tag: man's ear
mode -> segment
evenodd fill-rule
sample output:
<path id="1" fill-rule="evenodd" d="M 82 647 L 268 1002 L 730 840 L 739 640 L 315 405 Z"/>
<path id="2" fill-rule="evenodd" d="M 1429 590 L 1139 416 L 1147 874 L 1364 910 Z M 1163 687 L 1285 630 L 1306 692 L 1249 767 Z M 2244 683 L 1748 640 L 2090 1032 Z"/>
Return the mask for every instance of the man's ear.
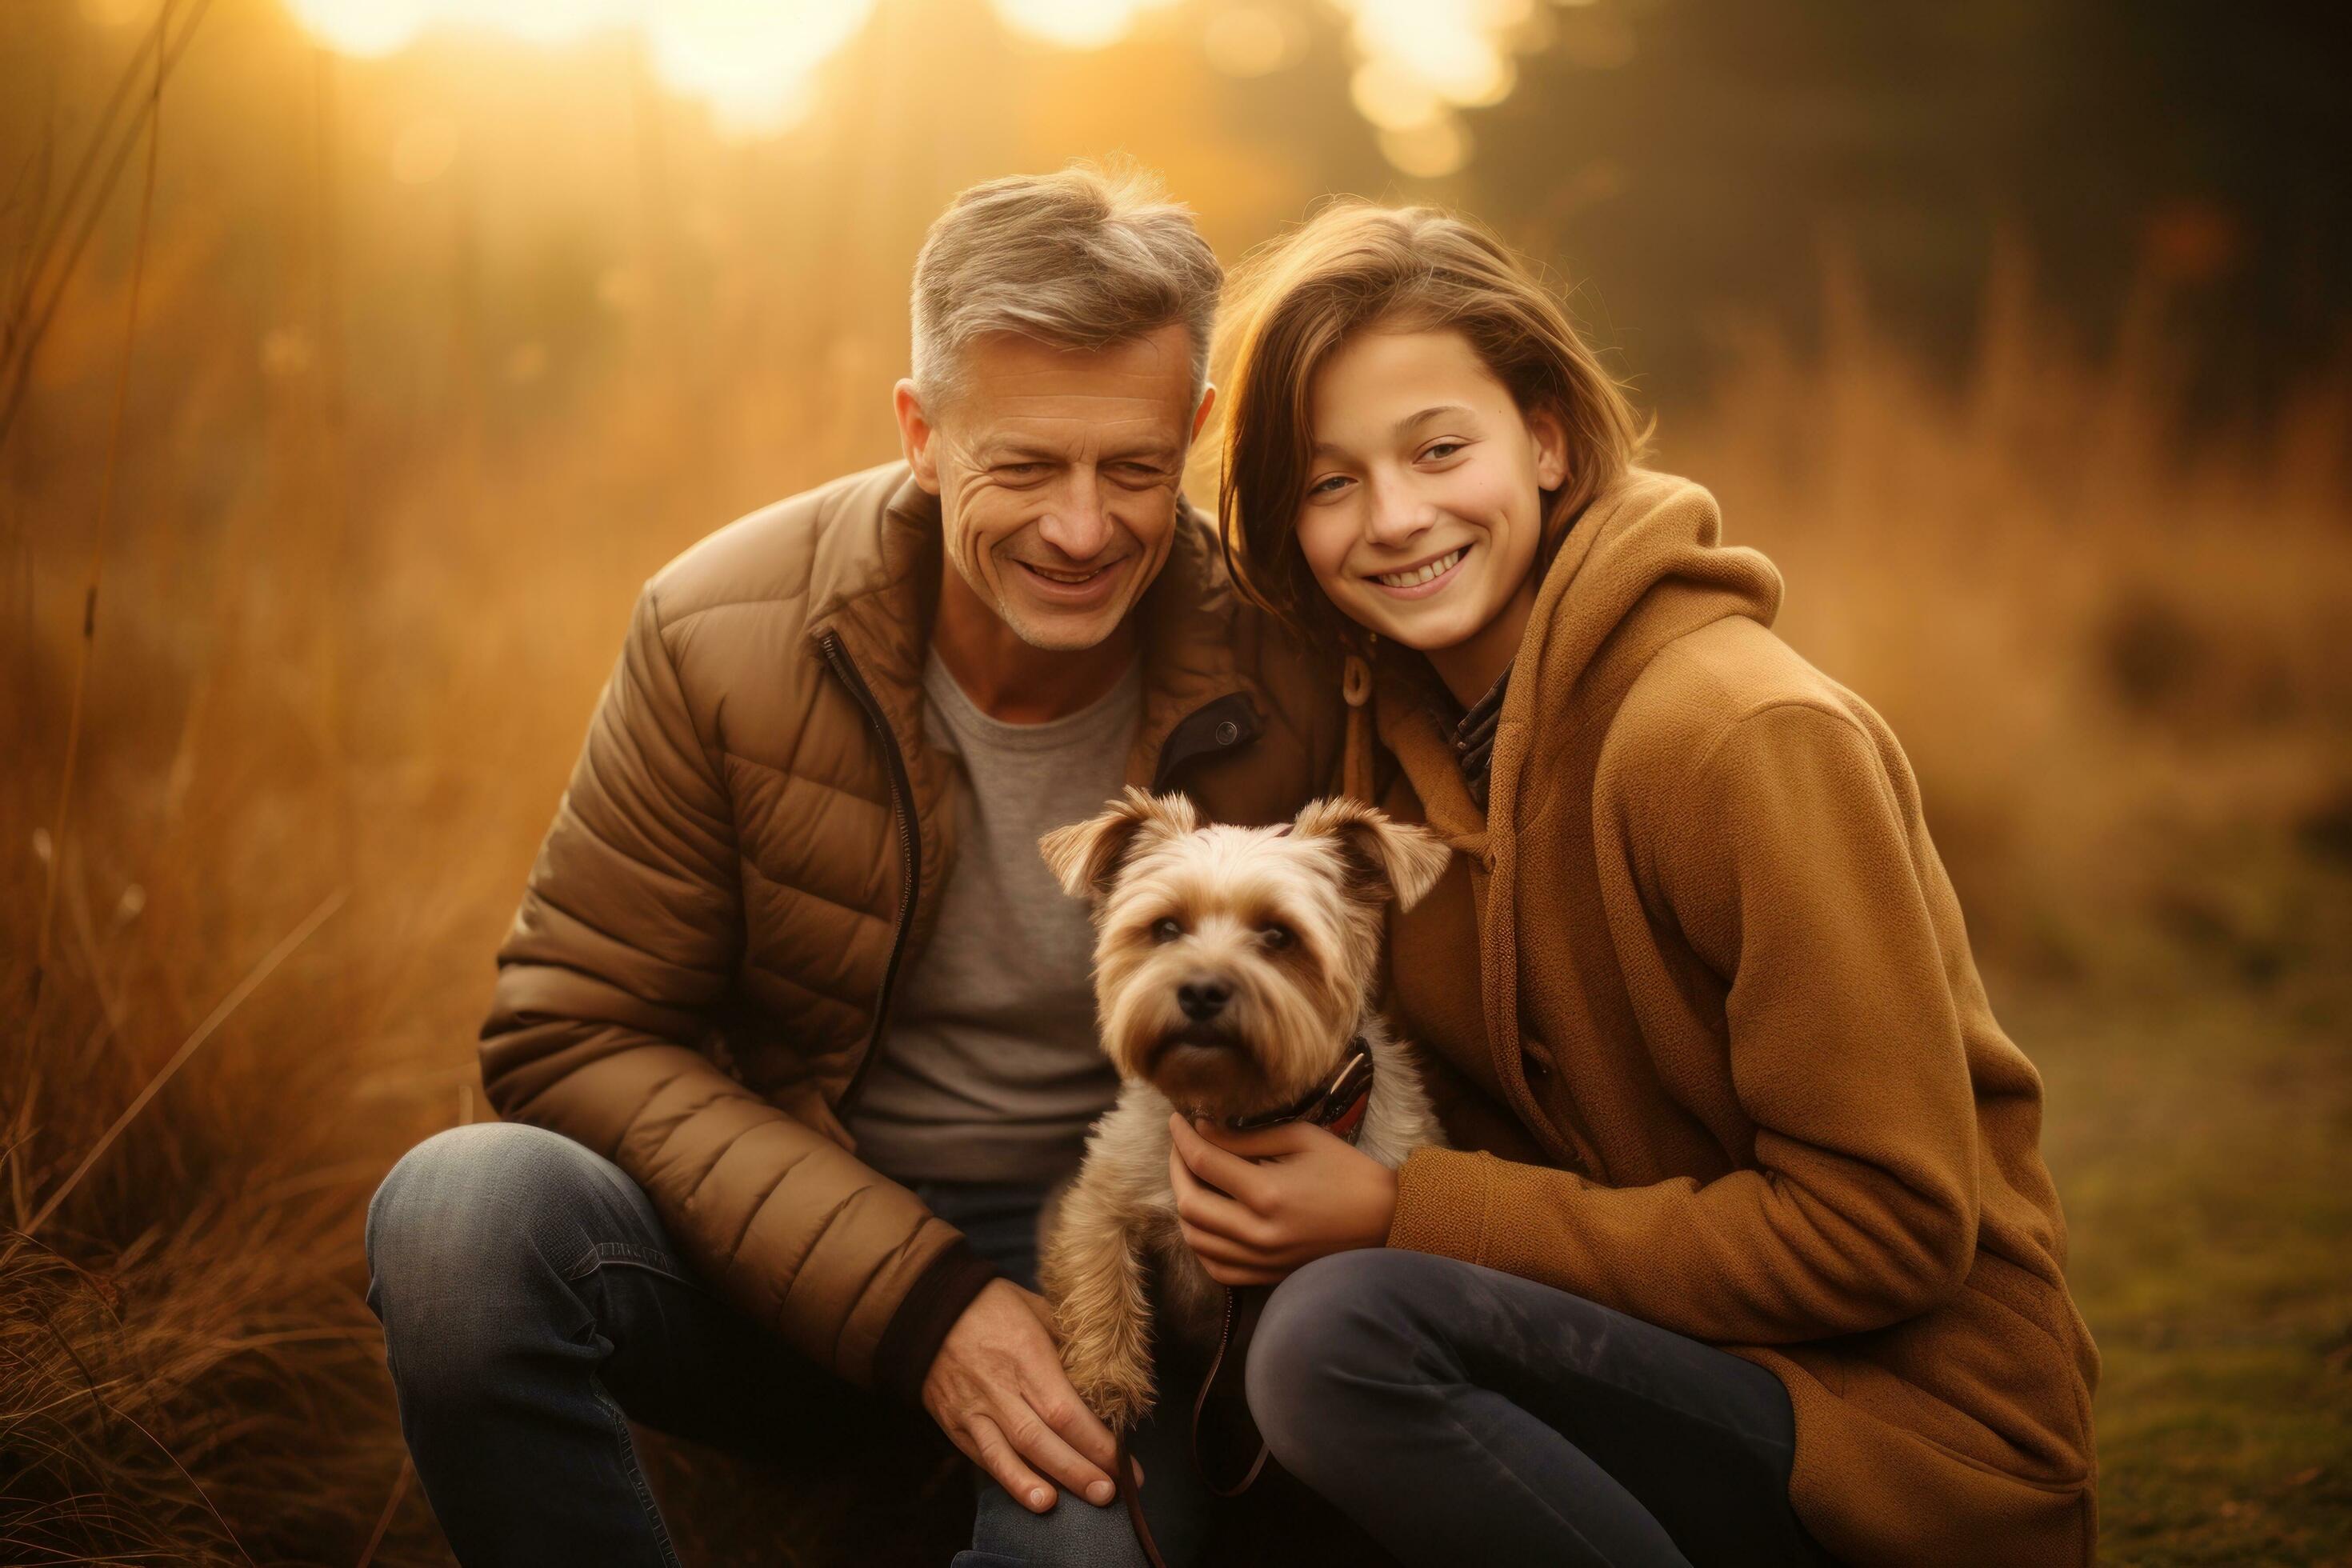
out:
<path id="1" fill-rule="evenodd" d="M 937 474 L 937 455 L 933 448 L 938 430 L 927 414 L 912 379 L 901 378 L 893 388 L 893 411 L 901 436 L 902 452 L 919 488 L 934 495 L 940 493 Z"/>
<path id="2" fill-rule="evenodd" d="M 1330 797 L 1309 804 L 1294 820 L 1294 831 L 1302 837 L 1327 837 L 1335 839 L 1351 874 L 1351 889 L 1372 901 L 1393 896 L 1401 910 L 1409 910 L 1429 891 L 1442 873 L 1452 851 L 1425 827 L 1396 822 L 1379 810 L 1347 797 Z"/>
<path id="3" fill-rule="evenodd" d="M 1107 809 L 1093 818 L 1052 831 L 1040 838 L 1040 850 L 1066 893 L 1099 902 L 1116 881 L 1118 870 L 1139 840 L 1156 836 L 1177 836 L 1195 830 L 1199 816 L 1191 800 L 1180 795 L 1154 795 L 1130 785 L 1121 800 L 1107 803 Z"/>

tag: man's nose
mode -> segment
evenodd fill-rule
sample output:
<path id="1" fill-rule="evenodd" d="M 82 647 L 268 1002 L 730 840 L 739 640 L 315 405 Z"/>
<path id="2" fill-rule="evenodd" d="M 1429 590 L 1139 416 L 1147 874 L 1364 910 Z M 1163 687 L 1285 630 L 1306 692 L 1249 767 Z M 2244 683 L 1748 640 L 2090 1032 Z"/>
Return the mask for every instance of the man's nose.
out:
<path id="1" fill-rule="evenodd" d="M 1078 562 L 1096 558 L 1108 542 L 1112 530 L 1093 475 L 1081 471 L 1066 486 L 1039 526 L 1042 537 L 1065 555 Z"/>

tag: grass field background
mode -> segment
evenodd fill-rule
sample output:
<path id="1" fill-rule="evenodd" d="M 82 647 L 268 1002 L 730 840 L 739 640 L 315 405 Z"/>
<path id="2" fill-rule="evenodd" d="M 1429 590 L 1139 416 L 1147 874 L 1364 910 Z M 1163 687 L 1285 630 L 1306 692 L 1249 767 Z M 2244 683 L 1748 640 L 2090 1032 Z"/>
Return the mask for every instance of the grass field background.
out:
<path id="1" fill-rule="evenodd" d="M 496 947 L 643 578 L 698 536 L 751 506 L 895 453 L 885 399 L 903 352 L 903 268 L 949 170 L 899 176 L 849 138 L 745 152 L 669 127 L 658 158 L 599 120 L 536 166 L 431 158 L 400 109 L 421 67 L 341 76 L 260 3 L 224 4 L 149 141 L 134 136 L 0 432 L 0 1560 L 428 1563 L 447 1558 L 404 1459 L 365 1288 L 359 1222 L 373 1183 L 420 1136 L 482 1115 L 472 1051 Z M 1731 539 L 1764 547 L 1790 580 L 1783 635 L 1885 712 L 1913 756 L 2000 1017 L 2046 1077 L 2045 1148 L 2068 1212 L 2074 1289 L 2105 1358 L 2097 1406 L 2105 1559 L 2143 1564 L 2352 1563 L 2352 371 L 2305 378 L 2263 406 L 2211 406 L 2177 350 L 2172 285 L 2152 274 L 2096 332 L 2045 307 L 2021 250 L 1998 256 L 1955 363 L 1829 247 L 1810 331 L 1725 315 L 1699 382 L 1634 389 L 1660 416 L 1658 461 L 1716 489 Z M 858 1516 L 687 1450 L 663 1449 L 656 1471 L 701 1561 L 817 1561 L 857 1538 Z M 1317 190 L 1216 142 L 1162 133 L 1166 163 L 1230 259 Z M 8 371 L 32 333 L 45 257 L 22 179 L 0 211 Z M 106 34 L 76 68 L 79 137 L 129 45 Z M 1029 165 L 1102 145 L 1066 130 L 1027 146 Z M 58 211 L 78 140 L 46 165 Z M 0 121 L 38 153 L 22 96 Z"/>

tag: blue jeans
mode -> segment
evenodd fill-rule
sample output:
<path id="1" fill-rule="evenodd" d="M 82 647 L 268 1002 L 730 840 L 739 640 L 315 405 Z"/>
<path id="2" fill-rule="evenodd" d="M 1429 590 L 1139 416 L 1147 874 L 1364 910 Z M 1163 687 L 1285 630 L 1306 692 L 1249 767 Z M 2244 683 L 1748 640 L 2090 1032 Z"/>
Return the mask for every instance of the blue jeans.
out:
<path id="1" fill-rule="evenodd" d="M 834 1460 L 898 1440 L 929 1422 L 842 1384 L 709 1291 L 679 1263 L 646 1195 L 617 1167 L 568 1139 L 531 1127 L 494 1122 L 437 1133 L 402 1159 L 373 1197 L 367 1222 L 371 1307 L 383 1322 L 402 1423 L 422 1486 L 462 1563 L 676 1564 L 667 1532 L 638 1465 L 629 1421 L 740 1451 Z M 1278 1462 L 1408 1563 L 1822 1563 L 1787 1505 L 1792 1418 L 1779 1381 L 1750 1363 L 1573 1296 L 1497 1271 L 1420 1254 L 1376 1249 L 1325 1258 L 1291 1276 L 1269 1300 L 1245 1366 L 1249 1405 Z M 1046 1515 L 1033 1515 L 977 1471 L 974 1542 L 957 1565 L 1141 1564 L 1123 1509 L 1065 1495 Z M 1160 1549 L 1171 1565 L 1198 1558 L 1211 1517 L 1185 1445 L 1192 1390 L 1171 1387 L 1130 1445 L 1148 1474 L 1142 1495 Z M 1034 1280 L 1034 1188 L 920 1188 L 927 1201 L 1016 1281 Z"/>
<path id="2" fill-rule="evenodd" d="M 1295 1272 L 1271 1296 L 1250 1349 L 1244 1374 L 1249 1405 L 1276 1459 L 1407 1563 L 1537 1563 L 1576 1565 L 1822 1565 L 1828 1562 L 1797 1521 L 1786 1495 L 1794 1453 L 1793 1417 L 1784 1388 L 1770 1373 L 1727 1352 L 1566 1292 L 1491 1268 L 1405 1250 L 1370 1249 L 1328 1256 Z"/>
<path id="3" fill-rule="evenodd" d="M 382 1184 L 368 1209 L 369 1305 L 382 1321 L 402 1425 L 421 1484 L 456 1554 L 464 1564 L 625 1564 L 676 1568 L 669 1535 L 638 1463 L 630 1421 L 737 1452 L 833 1465 L 847 1455 L 922 1443 L 929 1418 L 855 1389 L 810 1363 L 708 1289 L 683 1266 L 645 1193 L 618 1167 L 567 1137 L 520 1124 L 487 1123 L 445 1131 L 408 1152 Z M 1033 1515 L 974 1468 L 979 1497 L 971 1563 L 1118 1563 L 1135 1547 L 1122 1504 L 1101 1508 L 1066 1494 L 1045 1516 Z M 1034 1288 L 1034 1223 L 1043 1193 L 1029 1187 L 941 1186 L 917 1190 L 1012 1279 Z M 1155 1499 L 1185 1497 L 1190 1466 L 1143 1434 L 1135 1443 Z M 1161 1539 L 1189 1542 L 1188 1522 L 1171 1518 Z M 944 1440 L 930 1429 L 929 1452 L 944 1453 Z"/>

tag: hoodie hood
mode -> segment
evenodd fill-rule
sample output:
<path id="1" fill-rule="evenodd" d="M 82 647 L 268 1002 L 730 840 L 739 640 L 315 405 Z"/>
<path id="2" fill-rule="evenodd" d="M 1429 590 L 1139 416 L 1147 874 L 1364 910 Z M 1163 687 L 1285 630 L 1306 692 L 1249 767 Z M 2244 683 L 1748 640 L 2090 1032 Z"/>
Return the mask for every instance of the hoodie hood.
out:
<path id="1" fill-rule="evenodd" d="M 1568 734 L 1585 734 L 1604 726 L 1643 668 L 1675 640 L 1722 619 L 1741 616 L 1769 626 L 1783 595 L 1780 573 L 1759 551 L 1721 544 L 1721 511 L 1706 488 L 1674 476 L 1635 468 L 1593 500 L 1568 531 L 1548 569 L 1517 653 L 1496 731 L 1486 812 L 1481 813 L 1462 787 L 1428 789 L 1432 769 L 1416 768 L 1433 824 L 1455 834 L 1476 836 L 1486 820 L 1507 818 L 1517 797 L 1518 777 L 1539 698 L 1555 725 L 1565 710 Z M 1411 650 L 1383 646 L 1377 651 L 1370 700 L 1375 722 L 1351 724 L 1348 776 L 1352 792 L 1370 795 L 1370 728 L 1400 759 L 1445 748 L 1440 686 L 1426 659 Z"/>

